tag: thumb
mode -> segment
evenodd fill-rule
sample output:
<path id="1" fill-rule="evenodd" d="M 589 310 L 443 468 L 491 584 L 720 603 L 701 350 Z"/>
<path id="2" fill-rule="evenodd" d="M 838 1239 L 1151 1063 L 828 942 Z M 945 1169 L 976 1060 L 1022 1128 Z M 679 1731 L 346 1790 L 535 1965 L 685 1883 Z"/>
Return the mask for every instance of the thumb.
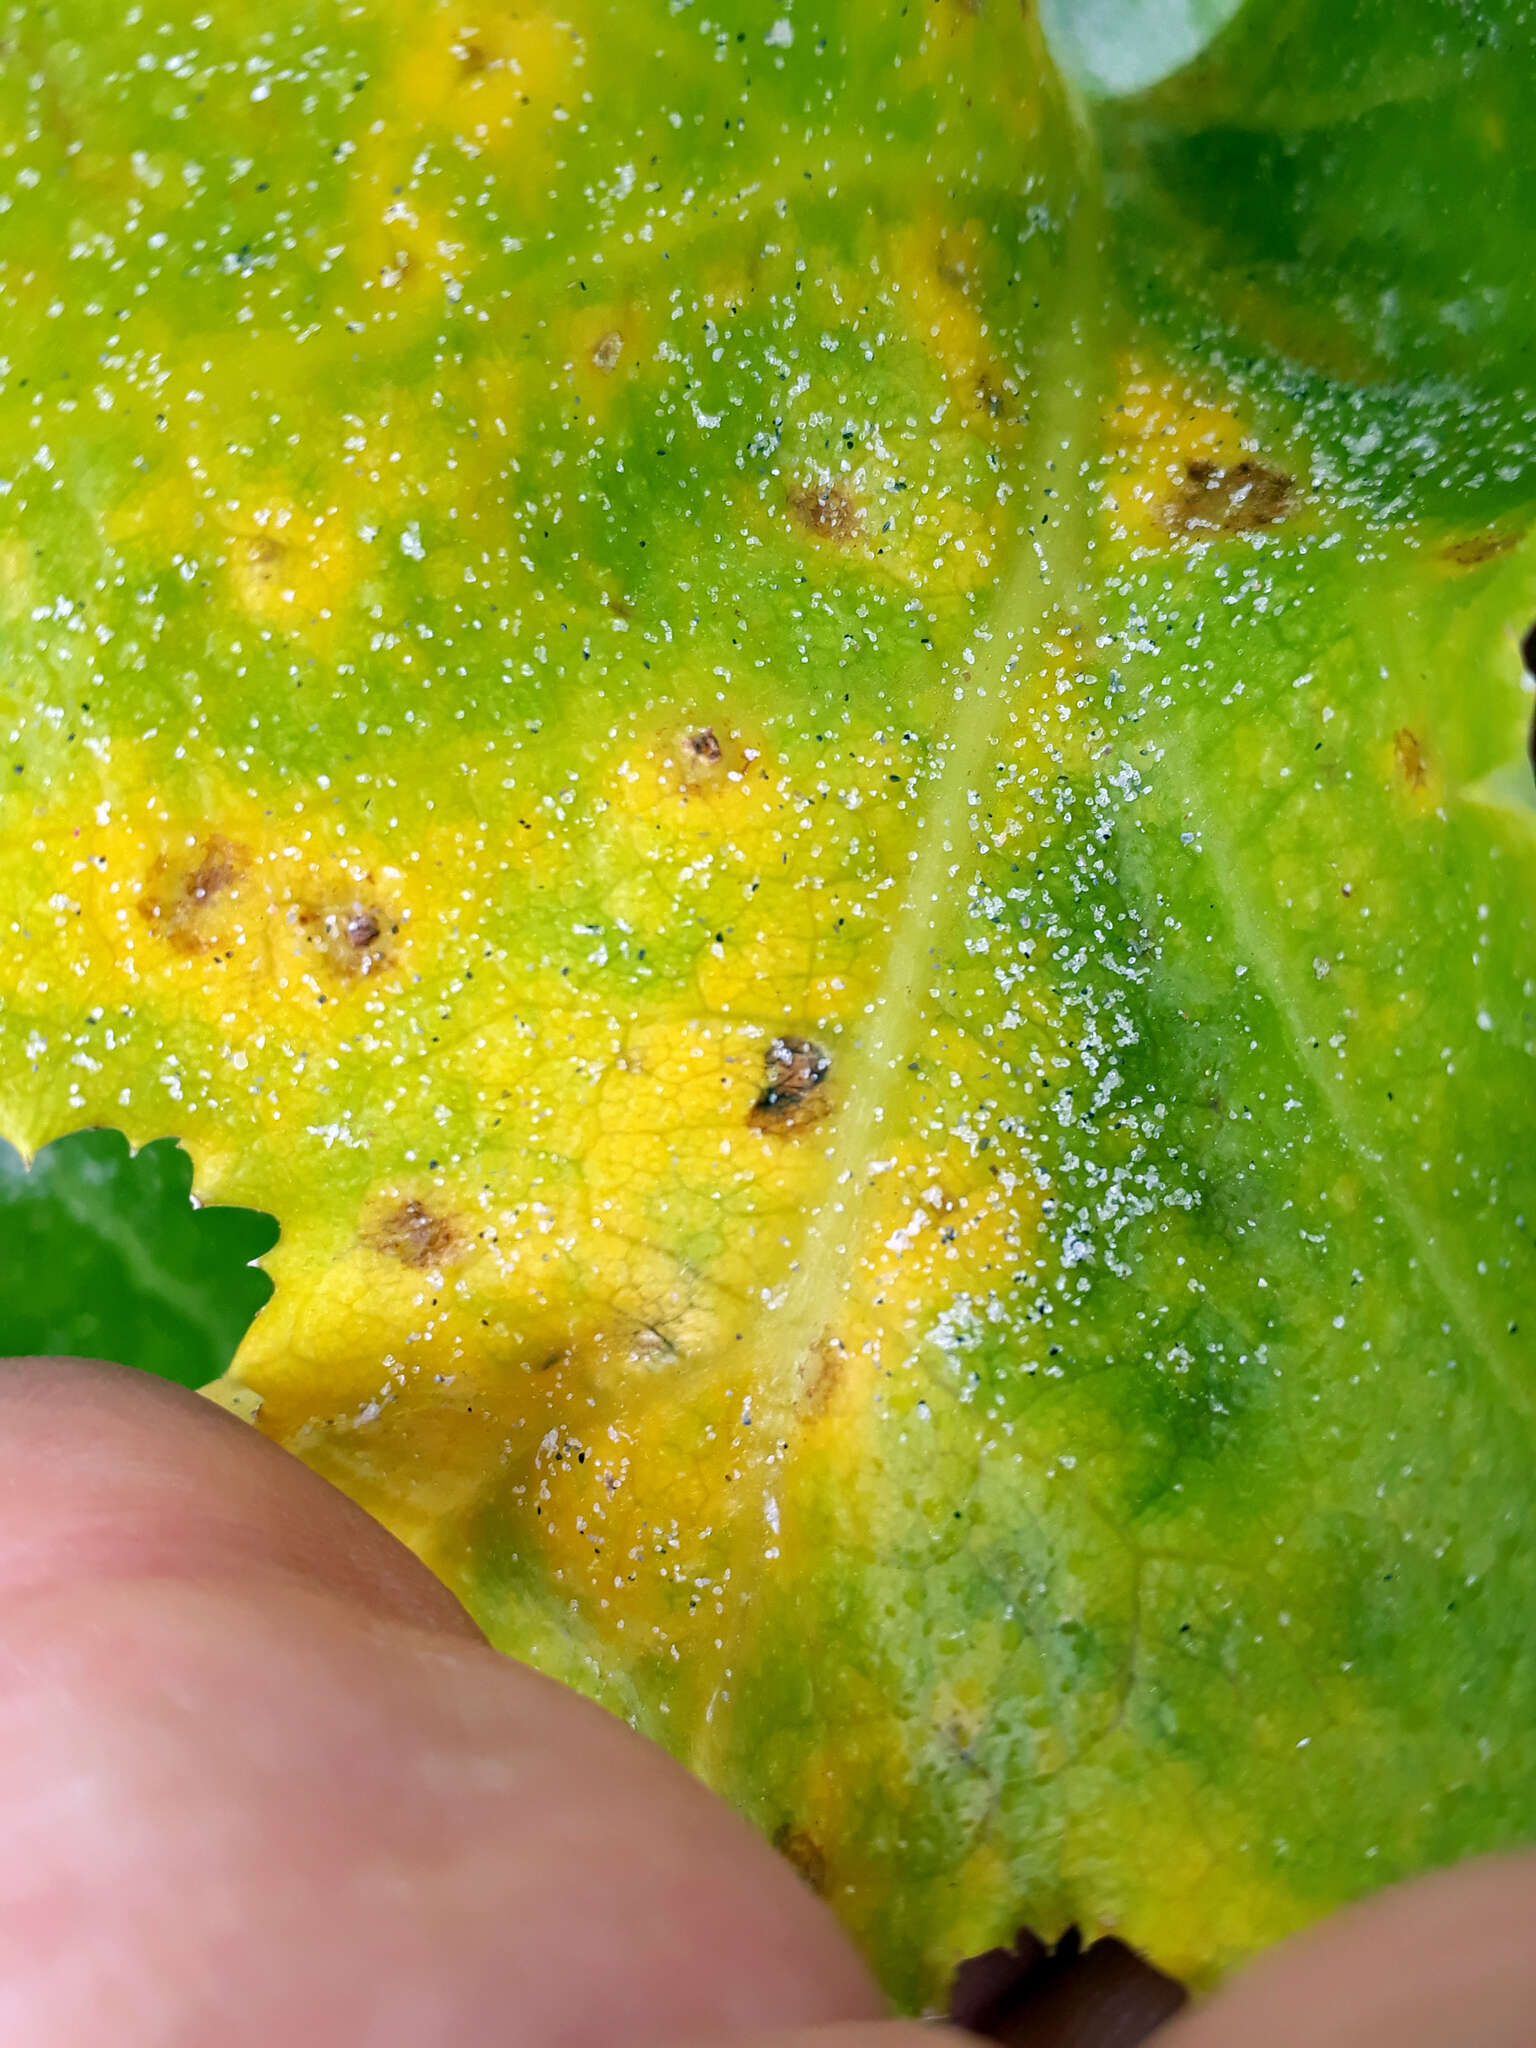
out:
<path id="1" fill-rule="evenodd" d="M 823 1908 L 766 1846 L 676 1765 L 609 1716 L 487 1648 L 466 1616 L 408 1552 L 304 1467 L 204 1400 L 122 1369 L 62 1360 L 0 1366 L 0 2037 L 12 2048 L 172 2048 L 316 2040 L 332 2048 L 418 2048 L 422 2040 L 596 2048 L 877 2016 L 875 1987 Z"/>
<path id="2" fill-rule="evenodd" d="M 1402 1886 L 1337 1916 L 1259 1963 L 1199 2011 L 1169 2029 L 1166 2048 L 1392 2048 L 1448 2048 L 1464 2042 L 1482 2048 L 1532 2048 L 1536 2029 L 1536 1855 L 1484 1859 Z"/>

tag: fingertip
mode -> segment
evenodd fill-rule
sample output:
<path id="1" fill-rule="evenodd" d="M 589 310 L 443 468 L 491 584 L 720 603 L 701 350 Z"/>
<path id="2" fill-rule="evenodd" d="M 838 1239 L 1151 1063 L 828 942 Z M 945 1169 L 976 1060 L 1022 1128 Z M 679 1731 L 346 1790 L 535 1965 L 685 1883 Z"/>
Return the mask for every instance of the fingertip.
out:
<path id="1" fill-rule="evenodd" d="M 674 2048 L 980 2048 L 977 2037 L 948 2024 L 906 2019 L 863 2019 L 732 2036 L 717 2042 L 677 2042 Z"/>
<path id="2" fill-rule="evenodd" d="M 0 1361 L 0 1598 L 83 1581 L 130 1577 L 248 1582 L 257 1577 L 287 1578 L 339 1596 L 380 1618 L 473 1640 L 480 1634 L 457 1601 L 404 1546 L 328 1483 L 242 1422 L 183 1387 L 108 1362 L 42 1356 Z"/>
<path id="3" fill-rule="evenodd" d="M 340 2043 L 422 2039 L 685 2042 L 880 2013 L 879 1992 L 826 1909 L 771 1850 L 663 1752 L 590 1703 L 489 1650 L 412 1557 L 305 1468 L 205 1401 L 111 1367 L 57 1359 L 0 1365 L 0 1804 L 9 1828 L 0 1868 L 0 2037 L 67 2047 L 94 2041 L 103 2009 L 124 2045 L 219 2036 L 231 2046 L 298 2037 Z"/>
<path id="4" fill-rule="evenodd" d="M 1479 2048 L 1529 2048 L 1536 2000 L 1536 1854 L 1484 1858 L 1396 1887 L 1331 1919 L 1266 1958 L 1169 2031 L 1168 2048 L 1339 2048 L 1441 2048 L 1450 2041 L 1476 2042 Z"/>

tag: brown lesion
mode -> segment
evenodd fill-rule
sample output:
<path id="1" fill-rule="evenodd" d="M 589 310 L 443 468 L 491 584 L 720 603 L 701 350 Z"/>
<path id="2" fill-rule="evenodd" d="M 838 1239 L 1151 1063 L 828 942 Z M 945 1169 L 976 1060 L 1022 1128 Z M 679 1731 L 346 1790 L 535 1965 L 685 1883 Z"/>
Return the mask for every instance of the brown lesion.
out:
<path id="1" fill-rule="evenodd" d="M 764 1056 L 764 1086 L 748 1114 L 748 1125 L 755 1130 L 777 1135 L 788 1135 L 810 1126 L 830 1113 L 833 1106 L 826 1084 L 831 1067 L 831 1056 L 814 1041 L 791 1035 L 777 1035 L 770 1043 Z"/>
<path id="2" fill-rule="evenodd" d="M 681 784 L 684 791 L 703 791 L 722 783 L 728 778 L 731 766 L 726 743 L 713 726 L 702 724 L 686 726 L 675 735 L 673 746 L 681 771 Z"/>
<path id="3" fill-rule="evenodd" d="M 847 1350 L 841 1339 L 825 1334 L 809 1346 L 798 1368 L 796 1389 L 797 1405 L 801 1413 L 809 1419 L 816 1419 L 825 1413 L 831 1404 L 844 1377 L 847 1365 Z"/>
<path id="4" fill-rule="evenodd" d="M 1420 741 L 1410 729 L 1405 727 L 1397 729 L 1393 736 L 1394 754 L 1399 771 L 1408 787 L 1415 790 L 1423 789 L 1427 778 L 1426 761 Z"/>
<path id="5" fill-rule="evenodd" d="M 686 730 L 677 742 L 679 755 L 689 767 L 705 770 L 717 767 L 723 759 L 723 749 L 714 728 L 705 726 Z"/>
<path id="6" fill-rule="evenodd" d="M 297 924 L 334 973 L 344 981 L 376 974 L 391 963 L 391 941 L 399 930 L 380 906 L 361 898 L 332 903 L 302 905 L 297 912 Z"/>
<path id="7" fill-rule="evenodd" d="M 1243 534 L 1275 525 L 1292 514 L 1296 506 L 1296 483 L 1290 475 L 1246 457 L 1228 465 L 1200 458 L 1187 463 L 1181 480 L 1159 511 L 1162 524 L 1173 534 L 1196 537 L 1209 533 Z"/>
<path id="8" fill-rule="evenodd" d="M 164 858 L 157 862 L 137 906 L 140 914 L 160 938 L 176 951 L 191 956 L 207 953 L 219 945 L 227 900 L 251 864 L 248 850 L 223 836 L 214 833 L 198 843 L 180 863 Z"/>
<path id="9" fill-rule="evenodd" d="M 840 545 L 848 545 L 862 537 L 864 530 L 864 512 L 857 499 L 840 483 L 827 479 L 792 488 L 787 500 L 788 510 L 796 523 L 819 539 Z"/>
<path id="10" fill-rule="evenodd" d="M 1458 567 L 1473 568 L 1514 550 L 1523 536 L 1517 532 L 1493 530 L 1451 541 L 1440 550 L 1442 559 Z"/>
<path id="11" fill-rule="evenodd" d="M 262 532 L 240 538 L 235 544 L 242 580 L 254 589 L 267 590 L 293 580 L 288 568 L 290 549 L 272 533 Z"/>
<path id="12" fill-rule="evenodd" d="M 460 1229 L 453 1219 L 433 1210 L 414 1196 L 392 1207 L 373 1222 L 364 1239 L 374 1250 L 413 1269 L 425 1269 L 442 1265 L 457 1251 L 462 1241 Z"/>
<path id="13" fill-rule="evenodd" d="M 812 1890 L 823 1897 L 827 1894 L 828 1874 L 825 1853 L 811 1835 L 803 1828 L 786 1820 L 775 1832 L 772 1845 Z"/>
<path id="14" fill-rule="evenodd" d="M 618 330 L 609 330 L 599 337 L 591 351 L 591 360 L 597 368 L 606 372 L 611 372 L 616 369 L 622 356 L 624 345 L 624 338 Z"/>

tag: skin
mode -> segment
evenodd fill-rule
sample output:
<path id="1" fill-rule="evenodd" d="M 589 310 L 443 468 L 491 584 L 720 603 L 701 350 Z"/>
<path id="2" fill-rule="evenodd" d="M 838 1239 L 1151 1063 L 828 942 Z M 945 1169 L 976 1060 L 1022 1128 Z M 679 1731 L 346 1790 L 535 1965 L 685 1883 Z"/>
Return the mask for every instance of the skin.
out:
<path id="1" fill-rule="evenodd" d="M 878 1990 L 824 1908 L 765 1845 L 670 1761 L 599 1710 L 490 1650 L 450 1595 L 393 1539 L 315 1475 L 229 1416 L 175 1387 L 109 1366 L 37 1359 L 0 1368 L 0 2035 L 11 2048 L 95 2048 L 109 2022 L 116 2048 L 243 2048 L 280 2040 L 348 2048 L 492 2047 L 754 2042 L 767 2048 L 934 2048 L 934 2029 L 884 2020 Z M 1168 2048 L 1357 2048 L 1467 2041 L 1498 2048 L 1536 2040 L 1536 1858 L 1464 1866 L 1348 1913 L 1268 1961 L 1168 2032 Z"/>

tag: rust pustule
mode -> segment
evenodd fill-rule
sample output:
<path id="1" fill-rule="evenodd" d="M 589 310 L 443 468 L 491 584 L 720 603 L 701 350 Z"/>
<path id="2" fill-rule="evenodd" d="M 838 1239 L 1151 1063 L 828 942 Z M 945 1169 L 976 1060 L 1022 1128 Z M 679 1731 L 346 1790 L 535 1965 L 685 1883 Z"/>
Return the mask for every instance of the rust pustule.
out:
<path id="1" fill-rule="evenodd" d="M 246 872 L 250 858 L 248 851 L 216 833 L 200 843 L 182 867 L 162 859 L 151 873 L 151 885 L 139 899 L 138 912 L 167 944 L 186 955 L 198 955 L 217 945 L 220 902 Z"/>
<path id="2" fill-rule="evenodd" d="M 1516 546 L 1521 538 L 1521 534 L 1505 531 L 1490 531 L 1452 541 L 1441 550 L 1442 558 L 1460 567 L 1475 567 L 1509 552 Z"/>
<path id="3" fill-rule="evenodd" d="M 285 544 L 270 533 L 261 533 L 243 540 L 241 546 L 250 579 L 260 585 L 268 585 L 278 580 L 278 573 L 289 552 Z"/>
<path id="4" fill-rule="evenodd" d="M 863 513 L 858 501 L 841 485 L 829 480 L 793 490 L 788 498 L 788 508 L 795 521 L 818 538 L 840 544 L 851 543 L 863 532 Z"/>
<path id="5" fill-rule="evenodd" d="M 1421 789 L 1426 780 L 1426 765 L 1421 745 L 1415 734 L 1405 727 L 1396 730 L 1393 737 L 1396 762 L 1405 781 L 1410 788 Z"/>
<path id="6" fill-rule="evenodd" d="M 846 1347 L 838 1337 L 827 1335 L 818 1339 L 810 1345 L 800 1363 L 796 1378 L 797 1404 L 803 1416 L 814 1419 L 824 1414 L 831 1403 L 843 1378 L 847 1359 Z"/>
<path id="7" fill-rule="evenodd" d="M 367 1241 L 376 1250 L 412 1268 L 423 1269 L 443 1264 L 459 1247 L 460 1233 L 452 1220 L 429 1209 L 422 1201 L 413 1197 L 395 1206 L 377 1220 L 367 1234 Z"/>
<path id="8" fill-rule="evenodd" d="M 686 729 L 674 739 L 675 753 L 681 767 L 681 786 L 685 792 L 706 790 L 726 779 L 730 765 L 726 757 L 726 747 L 712 726 L 699 726 Z"/>
<path id="9" fill-rule="evenodd" d="M 1204 459 L 1189 461 L 1183 478 L 1161 510 L 1161 520 L 1171 533 L 1197 536 L 1205 532 L 1244 533 L 1267 527 L 1284 519 L 1294 510 L 1295 486 L 1292 476 L 1246 458 L 1226 466 Z"/>
<path id="10" fill-rule="evenodd" d="M 793 1132 L 823 1118 L 833 1106 L 824 1086 L 831 1066 L 830 1056 L 815 1042 L 796 1036 L 782 1035 L 774 1038 L 766 1050 L 764 1068 L 765 1085 L 749 1112 L 748 1123 L 753 1129 L 778 1134 Z"/>
<path id="11" fill-rule="evenodd" d="M 297 919 L 300 928 L 323 955 L 328 966 L 343 980 L 374 974 L 389 963 L 388 940 L 395 930 L 382 909 L 361 899 L 325 905 L 307 905 L 300 908 Z"/>

